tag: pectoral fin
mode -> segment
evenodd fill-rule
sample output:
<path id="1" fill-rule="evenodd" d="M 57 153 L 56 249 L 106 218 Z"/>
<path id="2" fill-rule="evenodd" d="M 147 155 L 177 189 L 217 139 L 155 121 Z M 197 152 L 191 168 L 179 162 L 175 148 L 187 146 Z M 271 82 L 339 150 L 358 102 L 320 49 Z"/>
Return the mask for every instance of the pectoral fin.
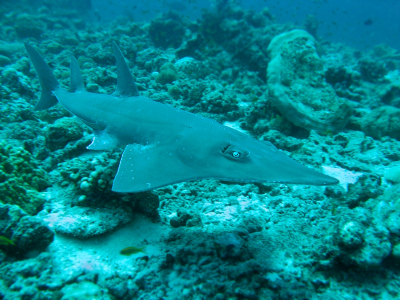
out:
<path id="1" fill-rule="evenodd" d="M 118 146 L 118 141 L 115 137 L 104 130 L 100 131 L 101 130 L 95 130 L 95 135 L 93 139 L 91 144 L 87 147 L 87 149 L 92 150 L 106 150 L 114 148 Z"/>
<path id="2" fill-rule="evenodd" d="M 190 167 L 182 163 L 175 153 L 167 146 L 143 146 L 130 144 L 125 149 L 119 167 L 118 172 L 114 180 L 112 190 L 116 192 L 139 192 L 148 190 L 179 182 L 199 179 L 203 176 Z"/>

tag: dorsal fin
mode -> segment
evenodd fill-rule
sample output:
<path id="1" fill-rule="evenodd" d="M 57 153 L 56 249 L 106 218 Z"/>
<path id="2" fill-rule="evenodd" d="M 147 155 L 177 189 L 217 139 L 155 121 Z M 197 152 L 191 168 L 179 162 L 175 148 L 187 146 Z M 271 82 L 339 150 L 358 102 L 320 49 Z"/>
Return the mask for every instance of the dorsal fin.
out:
<path id="1" fill-rule="evenodd" d="M 73 56 L 71 56 L 70 69 L 70 92 L 84 91 L 84 85 L 81 73 L 77 59 Z"/>
<path id="2" fill-rule="evenodd" d="M 140 96 L 138 91 L 132 75 L 125 61 L 125 59 L 121 51 L 114 41 L 113 43 L 113 49 L 117 64 L 117 88 L 113 95 L 116 96 L 123 96 L 127 97 L 136 96 Z"/>

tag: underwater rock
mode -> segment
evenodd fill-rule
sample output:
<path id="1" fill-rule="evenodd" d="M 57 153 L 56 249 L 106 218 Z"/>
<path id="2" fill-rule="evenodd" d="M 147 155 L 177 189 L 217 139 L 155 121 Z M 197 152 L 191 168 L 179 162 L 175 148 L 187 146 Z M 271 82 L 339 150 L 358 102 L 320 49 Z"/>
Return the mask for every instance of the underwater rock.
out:
<path id="1" fill-rule="evenodd" d="M 383 80 L 385 75 L 389 72 L 388 71 L 385 67 L 384 62 L 375 58 L 363 58 L 359 61 L 358 66 L 363 80 L 370 82 L 379 82 Z"/>
<path id="2" fill-rule="evenodd" d="M 367 174 L 369 173 L 361 175 L 356 182 L 348 185 L 348 191 L 345 197 L 342 201 L 342 203 L 347 205 L 351 208 L 358 207 L 356 206 L 361 206 L 361 203 L 367 201 L 368 199 L 375 198 L 383 194 L 383 188 L 381 185 L 381 179 L 378 175 L 374 174 Z"/>
<path id="3" fill-rule="evenodd" d="M 0 55 L 4 55 L 5 56 L 10 57 L 15 53 L 23 49 L 24 47 L 25 46 L 21 43 L 0 43 Z"/>
<path id="4" fill-rule="evenodd" d="M 238 299 L 258 299 L 257 292 L 266 282 L 259 275 L 266 271 L 260 262 L 252 258 L 250 251 L 247 248 L 246 242 L 237 234 L 233 232 L 206 233 L 190 229 L 180 228 L 170 231 L 166 241 L 166 246 L 169 253 L 160 265 L 160 269 L 169 274 L 168 280 L 169 284 L 179 284 L 182 280 L 182 273 L 193 282 L 186 288 L 192 290 L 194 282 L 204 282 L 200 295 L 205 299 L 223 299 L 227 298 Z M 171 291 L 171 299 L 179 299 L 179 288 L 175 291 Z M 203 276 L 214 279 L 204 281 Z M 218 298 L 214 296 L 219 294 Z"/>
<path id="5" fill-rule="evenodd" d="M 202 59 L 201 54 L 199 50 L 204 42 L 204 38 L 202 34 L 196 33 L 192 33 L 190 38 L 186 39 L 181 46 L 175 53 L 176 53 L 177 57 L 182 58 L 184 58 L 188 56 L 192 56 L 197 58 L 198 59 Z"/>
<path id="6" fill-rule="evenodd" d="M 47 173 L 42 169 L 38 167 L 31 154 L 22 148 L 14 147 L 10 145 L 5 145 L 4 143 L 0 143 L 0 202 L 4 204 L 10 204 L 17 205 L 29 214 L 36 214 L 41 208 L 45 200 L 44 194 L 40 193 L 42 191 L 50 185 Z"/>
<path id="7" fill-rule="evenodd" d="M 308 33 L 309 33 L 315 38 L 317 38 L 317 33 L 319 25 L 319 21 L 318 20 L 314 15 L 310 14 L 308 14 L 304 22 L 304 27 Z"/>
<path id="8" fill-rule="evenodd" d="M 19 94 L 14 94 L 14 97 L 18 97 L 21 95 L 31 96 L 33 93 L 29 78 L 22 73 L 18 71 L 14 68 L 10 66 L 6 66 L 2 71 L 0 77 L 1 83 L 8 86 L 12 91 L 13 93 L 17 93 Z M 14 103 L 9 103 L 10 107 Z"/>
<path id="9" fill-rule="evenodd" d="M 11 60 L 6 56 L 0 55 L 0 67 L 3 67 L 7 65 L 11 64 Z"/>
<path id="10" fill-rule="evenodd" d="M 106 290 L 103 289 L 105 288 L 101 288 L 93 282 L 85 281 L 80 282 L 71 284 L 65 286 L 60 290 L 63 295 L 60 300 L 79 300 L 83 299 L 100 300 L 110 300 L 114 298 L 107 294 Z"/>
<path id="11" fill-rule="evenodd" d="M 364 208 L 356 208 L 346 213 L 342 212 L 341 219 L 339 223 L 336 239 L 341 252 L 338 256 L 339 260 L 344 264 L 350 267 L 354 267 L 362 269 L 373 269 L 379 267 L 384 259 L 391 253 L 390 232 L 383 224 L 373 217 L 370 211 Z"/>
<path id="12" fill-rule="evenodd" d="M 375 205 L 373 213 L 381 218 L 381 219 L 390 232 L 395 241 L 400 237 L 400 195 L 400 184 L 396 184 L 391 186 L 386 189 L 384 194 L 381 201 Z"/>
<path id="13" fill-rule="evenodd" d="M 184 209 L 178 209 L 177 212 L 177 216 L 174 217 L 170 219 L 170 225 L 175 228 L 183 226 L 193 227 L 194 226 L 201 224 L 201 221 L 199 215 L 191 211 L 187 211 Z"/>
<path id="14" fill-rule="evenodd" d="M 355 249 L 360 248 L 362 244 L 364 241 L 364 228 L 358 223 L 353 221 L 349 221 L 340 228 L 339 237 L 339 244 L 343 247 L 349 249 Z"/>
<path id="15" fill-rule="evenodd" d="M 361 74 L 347 65 L 334 65 L 328 67 L 325 73 L 325 79 L 327 83 L 331 84 L 335 91 L 338 96 L 344 98 L 360 102 L 363 98 L 365 91 L 360 88 L 361 82 Z M 329 62 L 333 63 L 334 58 L 331 58 Z"/>
<path id="16" fill-rule="evenodd" d="M 56 42 L 50 42 L 47 46 L 47 51 L 54 54 L 59 54 L 63 49 L 64 51 L 64 47 L 58 43 Z"/>
<path id="17" fill-rule="evenodd" d="M 111 197 L 116 197 L 117 194 L 111 192 L 112 183 L 117 170 L 121 153 L 120 149 L 115 151 L 92 153 L 88 154 L 90 158 L 84 157 L 77 157 L 67 161 L 61 162 L 58 166 L 58 170 L 53 173 L 55 180 L 59 182 L 62 186 L 66 186 L 70 185 L 82 196 L 77 200 L 73 201 L 73 205 L 84 205 L 85 199 L 91 198 L 97 202 L 97 208 L 100 204 L 99 200 L 106 201 Z M 90 156 L 93 154 L 97 154 L 92 157 Z"/>
<path id="18" fill-rule="evenodd" d="M 245 257 L 244 252 L 245 251 L 244 244 L 244 240 L 238 234 L 234 233 L 221 233 L 214 238 L 215 247 L 216 247 L 218 255 L 221 259 L 242 259 Z"/>
<path id="19" fill-rule="evenodd" d="M 361 124 L 362 130 L 365 134 L 377 139 L 387 136 L 400 140 L 400 109 L 395 107 L 389 106 L 383 106 L 377 108 L 373 110 L 362 119 Z"/>
<path id="20" fill-rule="evenodd" d="M 153 191 L 148 191 L 146 192 L 142 192 L 130 194 L 122 198 L 123 201 L 127 201 L 134 209 L 136 211 L 140 212 L 153 219 L 158 219 L 159 217 L 158 210 L 160 202 L 159 197 L 157 193 Z"/>
<path id="21" fill-rule="evenodd" d="M 392 252 L 392 256 L 398 261 L 400 261 L 400 243 L 398 244 L 397 244 L 393 247 Z"/>
<path id="22" fill-rule="evenodd" d="M 399 78 L 387 85 L 383 85 L 379 90 L 379 94 L 381 101 L 387 105 L 396 106 L 394 107 L 400 108 L 400 75 Z M 397 77 L 399 73 L 397 72 Z"/>
<path id="23" fill-rule="evenodd" d="M 220 121 L 231 120 L 235 120 L 239 117 L 241 113 L 239 109 L 238 103 L 235 99 L 235 92 L 227 91 L 222 85 L 216 84 L 212 86 L 208 85 L 201 94 L 201 100 L 200 104 L 203 112 L 213 113 L 218 116 L 213 118 Z M 201 86 L 195 86 L 199 88 L 199 93 L 201 90 Z M 193 97 L 193 93 L 191 96 Z"/>
<path id="24" fill-rule="evenodd" d="M 55 121 L 54 124 L 50 124 L 47 128 L 46 132 L 46 136 L 48 147 L 51 151 L 64 148 L 69 142 L 78 140 L 83 137 L 85 128 L 81 121 L 80 121 L 75 118 L 64 117 Z"/>
<path id="25" fill-rule="evenodd" d="M 277 36 L 272 40 L 268 48 L 271 59 L 267 69 L 268 85 L 271 99 L 284 117 L 297 126 L 302 127 L 308 130 L 315 130 L 323 134 L 331 132 L 337 132 L 344 128 L 352 112 L 352 108 L 346 99 L 338 97 L 332 87 L 324 81 L 323 67 L 322 62 L 317 52 L 317 45 L 315 39 L 306 32 L 301 30 L 294 30 Z"/>
<path id="26" fill-rule="evenodd" d="M 61 299 L 60 290 L 65 284 L 75 282 L 81 271 L 75 270 L 68 272 L 61 272 L 65 270 L 60 269 L 59 260 L 55 260 L 53 255 L 47 252 L 42 252 L 37 257 L 9 263 L 2 264 L 0 267 L 1 280 L 0 281 L 0 296 L 6 299 Z"/>
<path id="27" fill-rule="evenodd" d="M 68 208 L 64 207 L 62 210 L 54 211 L 43 218 L 55 232 L 60 233 L 80 239 L 87 239 L 115 231 L 119 227 L 132 221 L 132 212 L 128 209 L 117 208 L 113 209 L 103 208 L 97 208 L 79 207 Z"/>
<path id="28" fill-rule="evenodd" d="M 17 18 L 14 27 L 19 37 L 24 38 L 30 37 L 39 38 L 44 32 L 46 28 L 46 24 L 42 21 L 36 16 L 27 14 L 20 14 Z"/>
<path id="29" fill-rule="evenodd" d="M 386 170 L 385 169 L 384 178 L 387 180 L 391 181 L 395 183 L 400 183 L 400 166 L 394 166 L 396 167 L 392 167 Z"/>
<path id="30" fill-rule="evenodd" d="M 178 87 L 174 85 L 174 86 L 169 87 L 168 89 L 168 93 L 174 100 L 178 100 L 180 97 L 182 92 L 179 87 Z"/>
<path id="31" fill-rule="evenodd" d="M 0 245 L 0 249 L 4 251 L 10 255 L 14 255 L 19 257 L 31 251 L 42 251 L 54 240 L 54 233 L 40 218 L 27 215 L 23 210 L 14 205 L 4 205 L 0 204 L 0 232 L 13 241 L 15 245 L 7 245 L 9 246 Z"/>
<path id="32" fill-rule="evenodd" d="M 192 79 L 196 79 L 203 76 L 204 72 L 204 71 L 199 61 L 198 61 L 191 57 L 184 57 L 175 62 L 175 67 L 177 67 L 179 71 L 183 72 L 187 77 Z"/>
<path id="33" fill-rule="evenodd" d="M 86 147 L 90 144 L 92 140 L 92 136 L 87 135 L 74 142 L 70 142 L 62 149 L 57 150 L 49 153 L 51 155 L 45 159 L 42 165 L 44 169 L 49 171 L 53 169 L 57 164 L 65 162 L 69 158 L 78 156 L 86 152 Z M 48 140 L 44 141 L 47 145 Z"/>
<path id="34" fill-rule="evenodd" d="M 172 11 L 171 11 L 163 15 L 152 20 L 150 24 L 149 31 L 149 35 L 156 47 L 161 47 L 165 49 L 172 47 L 173 48 L 178 48 L 182 43 L 185 33 L 185 27 L 181 18 L 180 15 Z"/>
<path id="35" fill-rule="evenodd" d="M 206 84 L 202 82 L 196 82 L 191 88 L 189 92 L 189 98 L 187 102 L 184 103 L 188 106 L 192 106 L 200 102 L 204 91 L 206 88 Z"/>

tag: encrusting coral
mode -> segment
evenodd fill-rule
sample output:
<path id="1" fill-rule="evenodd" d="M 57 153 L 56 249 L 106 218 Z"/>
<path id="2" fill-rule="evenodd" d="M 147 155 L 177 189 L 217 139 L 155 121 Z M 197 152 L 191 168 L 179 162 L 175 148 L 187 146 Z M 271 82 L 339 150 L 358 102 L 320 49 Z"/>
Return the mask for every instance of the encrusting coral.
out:
<path id="1" fill-rule="evenodd" d="M 39 168 L 29 152 L 21 148 L 8 145 L 4 143 L 0 143 L 0 188 L 1 202 L 5 204 L 12 204 L 17 205 L 29 214 L 36 214 L 41 208 L 45 200 L 45 196 L 40 192 L 49 186 L 49 180 L 47 174 L 43 169 Z"/>

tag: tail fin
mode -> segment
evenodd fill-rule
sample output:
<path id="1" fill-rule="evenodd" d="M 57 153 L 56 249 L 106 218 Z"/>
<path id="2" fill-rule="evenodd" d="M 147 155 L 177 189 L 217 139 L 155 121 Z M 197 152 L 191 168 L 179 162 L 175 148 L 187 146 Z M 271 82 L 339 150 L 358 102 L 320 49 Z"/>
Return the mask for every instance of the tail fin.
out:
<path id="1" fill-rule="evenodd" d="M 57 80 L 48 65 L 36 50 L 31 46 L 25 43 L 25 47 L 34 66 L 39 79 L 42 90 L 41 95 L 39 102 L 35 105 L 34 110 L 44 110 L 49 108 L 57 104 L 58 100 L 52 92 L 61 88 Z"/>

